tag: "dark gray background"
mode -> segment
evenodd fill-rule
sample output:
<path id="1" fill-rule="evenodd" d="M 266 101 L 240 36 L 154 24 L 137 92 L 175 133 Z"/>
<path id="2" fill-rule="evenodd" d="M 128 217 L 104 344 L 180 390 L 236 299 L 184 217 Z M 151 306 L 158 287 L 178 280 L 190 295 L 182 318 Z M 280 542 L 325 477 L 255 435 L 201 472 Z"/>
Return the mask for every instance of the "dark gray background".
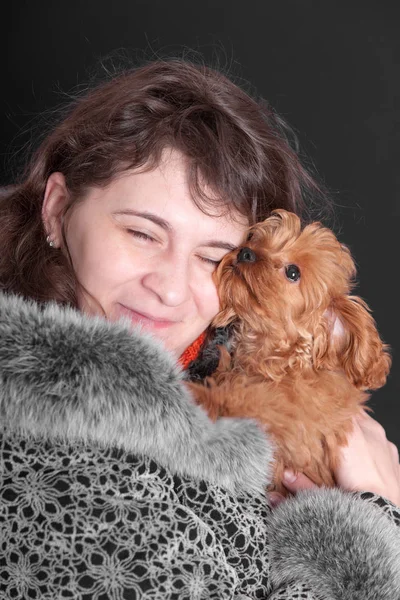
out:
<path id="1" fill-rule="evenodd" d="M 397 289 L 400 276 L 400 177 L 398 164 L 400 144 L 400 5 L 386 1 L 245 0 L 179 1 L 175 0 L 51 1 L 30 2 L 19 0 L 2 9 L 1 37 L 3 64 L 1 80 L 1 95 L 0 184 L 10 183 L 13 177 L 11 167 L 21 156 L 16 150 L 30 142 L 26 129 L 31 121 L 37 122 L 37 115 L 58 105 L 64 99 L 61 93 L 85 82 L 93 67 L 102 56 L 121 48 L 136 60 L 183 53 L 188 48 L 199 51 L 209 63 L 217 64 L 248 82 L 280 112 L 296 130 L 302 147 L 336 201 L 335 231 L 343 242 L 349 245 L 358 264 L 359 285 L 356 291 L 371 306 L 383 339 L 392 346 L 394 359 L 389 381 L 383 389 L 374 393 L 371 402 L 376 417 L 386 428 L 388 437 L 400 447 L 400 360 Z"/>

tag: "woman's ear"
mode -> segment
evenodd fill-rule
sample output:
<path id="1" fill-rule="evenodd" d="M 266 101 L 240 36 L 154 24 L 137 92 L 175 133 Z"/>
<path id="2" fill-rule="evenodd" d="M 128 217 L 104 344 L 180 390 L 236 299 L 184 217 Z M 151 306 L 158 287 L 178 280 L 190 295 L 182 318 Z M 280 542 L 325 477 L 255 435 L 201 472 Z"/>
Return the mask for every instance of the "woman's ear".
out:
<path id="1" fill-rule="evenodd" d="M 388 346 L 382 342 L 367 304 L 360 298 L 355 295 L 335 299 L 333 311 L 337 316 L 341 325 L 341 330 L 337 340 L 339 361 L 347 375 L 358 388 L 370 390 L 377 389 L 385 384 L 391 365 L 391 359 Z"/>
<path id="2" fill-rule="evenodd" d="M 63 239 L 62 228 L 62 216 L 69 200 L 69 196 L 64 175 L 59 172 L 54 172 L 49 177 L 47 181 L 42 208 L 42 218 L 45 230 L 49 237 L 49 241 L 53 241 L 53 247 L 59 248 L 62 244 Z"/>

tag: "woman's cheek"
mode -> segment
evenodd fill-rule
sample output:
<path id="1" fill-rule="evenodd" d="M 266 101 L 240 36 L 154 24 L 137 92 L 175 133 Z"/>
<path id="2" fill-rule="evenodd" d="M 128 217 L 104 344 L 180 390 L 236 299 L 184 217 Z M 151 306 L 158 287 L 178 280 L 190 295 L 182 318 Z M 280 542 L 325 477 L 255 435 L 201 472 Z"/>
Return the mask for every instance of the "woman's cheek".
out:
<path id="1" fill-rule="evenodd" d="M 199 293 L 201 297 L 201 303 L 203 307 L 204 316 L 210 321 L 216 316 L 220 309 L 219 299 L 217 289 L 214 282 L 212 278 L 210 278 L 206 285 L 205 285 L 200 289 Z"/>

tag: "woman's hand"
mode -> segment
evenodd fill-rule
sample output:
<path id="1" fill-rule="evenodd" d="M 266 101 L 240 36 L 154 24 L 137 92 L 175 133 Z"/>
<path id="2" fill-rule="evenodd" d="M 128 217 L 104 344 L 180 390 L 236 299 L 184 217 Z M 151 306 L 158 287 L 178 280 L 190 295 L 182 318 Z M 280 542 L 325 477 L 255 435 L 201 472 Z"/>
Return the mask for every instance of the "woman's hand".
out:
<path id="1" fill-rule="evenodd" d="M 338 468 L 335 473 L 335 477 L 338 487 L 350 491 L 368 491 L 380 495 L 394 503 L 395 505 L 400 506 L 400 474 L 399 453 L 397 447 L 386 439 L 385 429 L 364 411 L 353 419 L 354 429 L 348 440 L 348 446 L 341 448 L 341 459 Z M 291 493 L 306 489 L 312 489 L 318 487 L 302 473 L 296 473 L 291 481 L 290 475 L 282 481 L 285 486 Z M 275 506 L 285 499 L 280 494 L 272 493 L 271 503 Z"/>

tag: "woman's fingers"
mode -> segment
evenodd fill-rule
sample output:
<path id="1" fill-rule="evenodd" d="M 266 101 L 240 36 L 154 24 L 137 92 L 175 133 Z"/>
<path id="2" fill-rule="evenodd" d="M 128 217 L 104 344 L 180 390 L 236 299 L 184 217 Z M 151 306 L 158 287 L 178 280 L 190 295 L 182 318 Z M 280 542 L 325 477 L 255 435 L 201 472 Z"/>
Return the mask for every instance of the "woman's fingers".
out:
<path id="1" fill-rule="evenodd" d="M 285 500 L 285 497 L 281 494 L 277 492 L 270 492 L 268 495 L 269 505 L 273 508 L 277 506 L 283 501 Z"/>
<path id="2" fill-rule="evenodd" d="M 302 473 L 296 473 L 292 471 L 286 470 L 284 474 L 282 482 L 284 485 L 290 492 L 295 493 L 301 490 L 310 489 L 314 489 L 318 487 L 315 483 L 310 480 L 307 476 Z"/>
<path id="3" fill-rule="evenodd" d="M 296 473 L 292 471 L 286 470 L 283 477 L 282 482 L 287 489 L 290 493 L 295 494 L 299 491 L 307 489 L 313 489 L 318 487 L 315 483 L 310 480 L 307 476 L 302 473 Z M 269 503 L 272 508 L 277 506 L 286 499 L 283 495 L 277 492 L 270 492 L 268 495 Z"/>
<path id="4" fill-rule="evenodd" d="M 389 443 L 390 449 L 392 452 L 395 462 L 399 463 L 399 451 L 397 447 L 394 443 L 390 442 Z M 400 463 L 399 466 L 400 468 Z"/>
<path id="5" fill-rule="evenodd" d="M 400 477 L 399 452 L 395 445 L 387 440 L 386 433 L 383 427 L 369 415 L 364 412 L 353 419 L 354 426 L 353 431 L 349 437 L 347 446 L 341 449 L 341 460 L 338 468 L 335 473 L 337 484 L 343 489 L 353 491 L 369 491 L 385 497 L 398 505 L 400 504 Z"/>

